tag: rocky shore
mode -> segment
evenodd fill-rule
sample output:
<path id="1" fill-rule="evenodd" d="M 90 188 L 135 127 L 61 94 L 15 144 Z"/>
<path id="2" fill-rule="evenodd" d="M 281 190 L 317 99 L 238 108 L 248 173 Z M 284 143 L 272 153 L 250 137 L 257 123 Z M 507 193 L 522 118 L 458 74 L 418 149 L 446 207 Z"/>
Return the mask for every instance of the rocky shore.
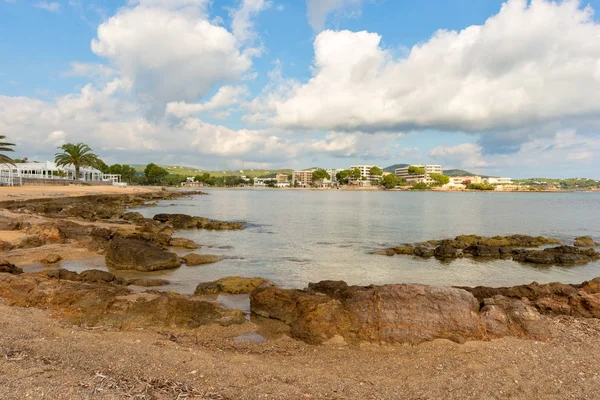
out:
<path id="1" fill-rule="evenodd" d="M 575 238 L 573 246 L 562 245 L 557 239 L 542 237 L 534 237 L 526 235 L 518 235 L 487 237 L 475 235 L 462 235 L 453 239 L 435 240 L 417 243 L 406 243 L 399 246 L 374 252 L 373 254 L 390 256 L 399 255 L 408 255 L 423 258 L 434 257 L 438 259 L 447 261 L 458 258 L 469 257 L 479 259 L 507 259 L 525 263 L 553 265 L 585 264 L 600 259 L 600 253 L 592 247 L 599 246 L 590 236 Z M 530 249 L 550 245 L 559 245 L 554 247 L 549 247 L 539 250 Z"/>
<path id="2" fill-rule="evenodd" d="M 66 337 L 70 328 L 84 357 L 75 359 L 66 342 L 59 344 L 68 362 L 50 361 L 54 371 L 82 370 L 89 377 L 84 385 L 65 379 L 62 386 L 46 384 L 52 374 L 31 380 L 28 387 L 48 391 L 47 398 L 121 398 L 142 395 L 136 398 L 259 398 L 269 394 L 269 398 L 492 398 L 501 392 L 512 398 L 563 398 L 568 391 L 589 399 L 600 380 L 600 370 L 593 354 L 600 354 L 600 278 L 574 286 L 560 283 L 523 285 L 503 288 L 477 287 L 446 287 L 409 284 L 352 287 L 341 281 L 321 281 L 301 290 L 283 289 L 262 278 L 225 277 L 212 282 L 199 282 L 192 296 L 157 290 L 168 281 L 156 279 L 125 279 L 106 271 L 92 269 L 79 273 L 57 268 L 26 274 L 21 267 L 33 260 L 53 265 L 78 253 L 103 258 L 113 270 L 153 271 L 219 262 L 220 256 L 190 253 L 180 258 L 173 249 L 197 250 L 203 245 L 174 235 L 179 229 L 244 230 L 244 224 L 178 214 L 157 214 L 152 220 L 127 209 L 152 205 L 161 200 L 202 193 L 163 191 L 133 195 L 110 195 L 1 202 L 0 237 L 14 240 L 0 240 L 0 316 L 15 314 L 14 321 L 1 316 L 0 359 L 0 398 L 21 398 L 18 390 L 27 390 L 17 381 L 44 365 L 52 350 L 37 342 L 29 344 L 20 337 L 28 337 L 17 323 L 24 321 L 47 333 L 49 316 L 59 324 L 51 329 Z M 518 235 L 491 237 L 464 235 L 452 239 L 402 245 L 375 253 L 451 260 L 459 257 L 508 258 L 518 262 L 546 264 L 580 264 L 600 259 L 593 238 L 576 238 L 572 247 L 549 238 Z M 538 375 L 546 372 L 535 358 L 524 360 L 517 351 L 533 351 L 547 342 L 542 355 L 546 363 L 576 355 L 578 385 L 562 385 L 567 374 L 560 364 L 552 372 L 561 384 Z M 251 314 L 224 307 L 214 300 L 221 294 L 249 295 Z M 491 373 L 488 363 L 509 378 L 503 386 L 470 382 L 470 375 Z M 147 360 L 134 368 L 121 354 L 97 350 L 110 347 L 110 336 L 118 348 L 140 361 L 144 351 Z M 397 386 L 402 377 L 435 385 L 424 390 L 412 385 Z M 519 386 L 524 371 L 535 371 L 531 378 L 538 386 Z M 258 365 L 267 382 L 250 371 L 248 365 Z M 295 361 L 303 363 L 303 367 L 291 367 L 287 376 L 283 366 Z M 517 372 L 506 372 L 515 361 L 522 363 Z M 430 369 L 422 376 L 413 369 L 420 365 Z M 99 374 L 97 365 L 115 365 Z M 215 364 L 225 364 L 220 367 L 230 374 L 222 376 Z M 322 375 L 306 372 L 310 364 Z M 453 396 L 447 397 L 447 387 L 455 387 Z M 45 398 L 38 393 L 30 392 L 30 397 Z M 449 367 L 446 379 L 438 379 Z M 174 352 L 166 358 L 165 347 Z M 164 362 L 169 371 L 157 368 Z M 165 335 L 164 341 L 151 335 Z M 88 362 L 97 356 L 96 366 Z"/>

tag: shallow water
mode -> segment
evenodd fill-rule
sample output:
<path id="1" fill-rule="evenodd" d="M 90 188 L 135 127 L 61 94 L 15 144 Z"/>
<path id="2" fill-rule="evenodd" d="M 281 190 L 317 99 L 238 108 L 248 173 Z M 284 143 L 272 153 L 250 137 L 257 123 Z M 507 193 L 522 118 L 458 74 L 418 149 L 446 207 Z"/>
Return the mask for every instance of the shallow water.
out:
<path id="1" fill-rule="evenodd" d="M 118 275 L 127 277 L 140 276 L 165 278 L 174 282 L 167 289 L 191 294 L 197 283 L 232 275 L 265 277 L 284 287 L 305 287 L 307 283 L 326 279 L 343 280 L 351 284 L 419 283 L 440 285 L 497 286 L 556 281 L 576 283 L 600 276 L 600 261 L 583 266 L 553 267 L 525 265 L 506 260 L 480 261 L 461 259 L 447 263 L 432 259 L 426 260 L 403 256 L 390 257 L 371 255 L 371 251 L 404 243 L 454 237 L 460 234 L 501 235 L 517 233 L 555 237 L 570 244 L 575 236 L 590 235 L 600 240 L 600 193 L 464 193 L 254 190 L 210 190 L 210 195 L 166 201 L 155 207 L 136 209 L 149 218 L 158 213 L 182 213 L 224 220 L 248 222 L 248 228 L 243 231 L 179 231 L 178 235 L 212 247 L 203 249 L 199 252 L 226 256 L 224 261 L 207 266 L 191 267 L 183 266 L 176 270 L 147 273 L 117 271 Z M 64 268 L 76 270 L 89 269 L 90 263 L 63 263 Z M 101 259 L 92 267 L 104 267 Z"/>

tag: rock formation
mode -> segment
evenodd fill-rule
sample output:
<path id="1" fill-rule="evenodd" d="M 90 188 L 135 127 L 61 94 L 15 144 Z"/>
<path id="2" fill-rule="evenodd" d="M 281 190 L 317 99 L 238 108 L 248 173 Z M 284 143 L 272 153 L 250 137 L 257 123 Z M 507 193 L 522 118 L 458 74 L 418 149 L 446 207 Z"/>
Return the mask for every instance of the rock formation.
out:
<path id="1" fill-rule="evenodd" d="M 194 293 L 196 296 L 203 295 L 210 295 L 222 293 L 233 294 L 247 294 L 260 287 L 265 286 L 270 286 L 270 282 L 262 278 L 247 278 L 236 276 L 222 278 L 216 281 L 200 283 L 196 288 Z"/>
<path id="2" fill-rule="evenodd" d="M 152 271 L 178 268 L 181 264 L 179 258 L 176 254 L 165 251 L 159 248 L 148 241 L 138 237 L 128 237 L 117 235 L 110 242 L 106 256 L 106 261 L 109 266 L 116 269 L 129 269 L 141 271 Z"/>

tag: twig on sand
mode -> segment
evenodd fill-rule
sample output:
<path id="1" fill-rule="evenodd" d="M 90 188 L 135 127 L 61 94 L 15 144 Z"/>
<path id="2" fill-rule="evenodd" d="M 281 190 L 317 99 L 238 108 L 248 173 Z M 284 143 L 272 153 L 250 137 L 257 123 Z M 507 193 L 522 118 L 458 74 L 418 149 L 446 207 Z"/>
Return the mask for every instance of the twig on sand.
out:
<path id="1" fill-rule="evenodd" d="M 120 392 L 124 398 L 140 400 L 185 400 L 200 399 L 223 400 L 227 398 L 217 393 L 199 390 L 187 384 L 166 379 L 150 378 L 132 378 L 122 377 L 114 378 L 99 372 L 89 381 L 80 384 L 80 386 L 91 389 L 91 394 L 97 394 L 107 390 L 114 390 Z"/>

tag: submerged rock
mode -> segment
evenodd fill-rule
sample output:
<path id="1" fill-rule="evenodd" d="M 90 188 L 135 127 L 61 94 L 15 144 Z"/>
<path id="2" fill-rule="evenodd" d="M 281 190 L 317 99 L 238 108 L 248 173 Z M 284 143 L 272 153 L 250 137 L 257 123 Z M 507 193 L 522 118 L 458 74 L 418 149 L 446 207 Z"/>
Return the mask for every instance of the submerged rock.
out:
<path id="1" fill-rule="evenodd" d="M 194 293 L 196 296 L 203 295 L 210 295 L 222 293 L 233 294 L 247 294 L 264 285 L 270 285 L 270 282 L 262 278 L 247 278 L 236 276 L 222 278 L 216 281 L 200 283 L 196 288 Z"/>
<path id="2" fill-rule="evenodd" d="M 434 249 L 434 256 L 439 259 L 449 259 L 460 258 L 462 257 L 462 253 L 457 249 L 449 245 L 440 245 Z"/>
<path id="3" fill-rule="evenodd" d="M 5 260 L 0 260 L 0 273 L 5 273 L 17 275 L 23 273 L 22 269 L 9 262 Z"/>
<path id="4" fill-rule="evenodd" d="M 169 241 L 169 246 L 173 247 L 177 247 L 189 249 L 197 249 L 201 247 L 200 245 L 189 239 L 177 237 L 175 238 L 171 238 Z"/>
<path id="5" fill-rule="evenodd" d="M 231 222 L 219 221 L 201 217 L 197 217 L 184 214 L 163 214 L 156 214 L 153 219 L 164 223 L 169 221 L 176 229 L 190 229 L 195 228 L 213 230 L 241 230 L 245 228 L 241 223 Z"/>
<path id="6" fill-rule="evenodd" d="M 110 242 L 106 256 L 106 261 L 109 266 L 116 269 L 126 270 L 129 269 L 141 271 L 152 271 L 178 268 L 181 264 L 179 258 L 176 254 L 165 251 L 157 247 L 150 242 L 138 237 L 126 237 L 118 235 L 114 237 Z"/>
<path id="7" fill-rule="evenodd" d="M 63 259 L 62 256 L 61 256 L 57 254 L 49 254 L 41 260 L 40 261 L 41 263 L 46 264 L 54 264 L 59 262 Z"/>
<path id="8" fill-rule="evenodd" d="M 252 292 L 250 298 L 252 312 L 260 316 L 279 320 L 290 326 L 290 335 L 309 343 L 320 344 L 340 335 L 348 343 L 370 342 L 381 343 L 410 343 L 414 344 L 436 339 L 448 339 L 460 343 L 470 340 L 478 340 L 512 335 L 521 337 L 542 338 L 544 334 L 541 315 L 534 309 L 526 304 L 516 304 L 510 299 L 499 299 L 481 310 L 478 300 L 470 293 L 461 289 L 420 285 L 388 285 L 363 287 L 347 285 L 343 282 L 324 281 L 317 284 L 310 284 L 307 290 L 290 290 L 273 287 L 261 287 Z"/>
<path id="9" fill-rule="evenodd" d="M 196 266 L 215 263 L 223 260 L 224 258 L 216 255 L 191 253 L 184 256 L 182 260 L 186 265 L 191 266 Z"/>
<path id="10" fill-rule="evenodd" d="M 582 236 L 584 237 L 579 237 L 575 239 L 574 246 L 579 247 L 593 247 L 600 246 L 600 243 L 595 242 L 592 237 L 588 236 Z"/>
<path id="11" fill-rule="evenodd" d="M 171 283 L 167 280 L 163 279 L 133 279 L 127 281 L 127 285 L 131 285 L 143 287 L 155 287 L 164 286 L 169 284 Z"/>
<path id="12" fill-rule="evenodd" d="M 72 281 L 79 281 L 93 283 L 113 283 L 119 285 L 124 285 L 128 282 L 123 278 L 118 277 L 111 273 L 104 271 L 94 269 L 90 270 L 86 270 L 78 274 L 79 273 L 60 268 L 55 270 L 50 270 L 41 272 L 40 275 L 53 279 Z"/>
<path id="13" fill-rule="evenodd" d="M 521 249 L 513 250 L 512 255 L 514 260 L 520 262 L 552 265 L 569 264 L 583 264 L 600 259 L 600 254 L 593 249 L 582 249 L 570 246 L 559 246 L 540 250 L 525 250 Z"/>

